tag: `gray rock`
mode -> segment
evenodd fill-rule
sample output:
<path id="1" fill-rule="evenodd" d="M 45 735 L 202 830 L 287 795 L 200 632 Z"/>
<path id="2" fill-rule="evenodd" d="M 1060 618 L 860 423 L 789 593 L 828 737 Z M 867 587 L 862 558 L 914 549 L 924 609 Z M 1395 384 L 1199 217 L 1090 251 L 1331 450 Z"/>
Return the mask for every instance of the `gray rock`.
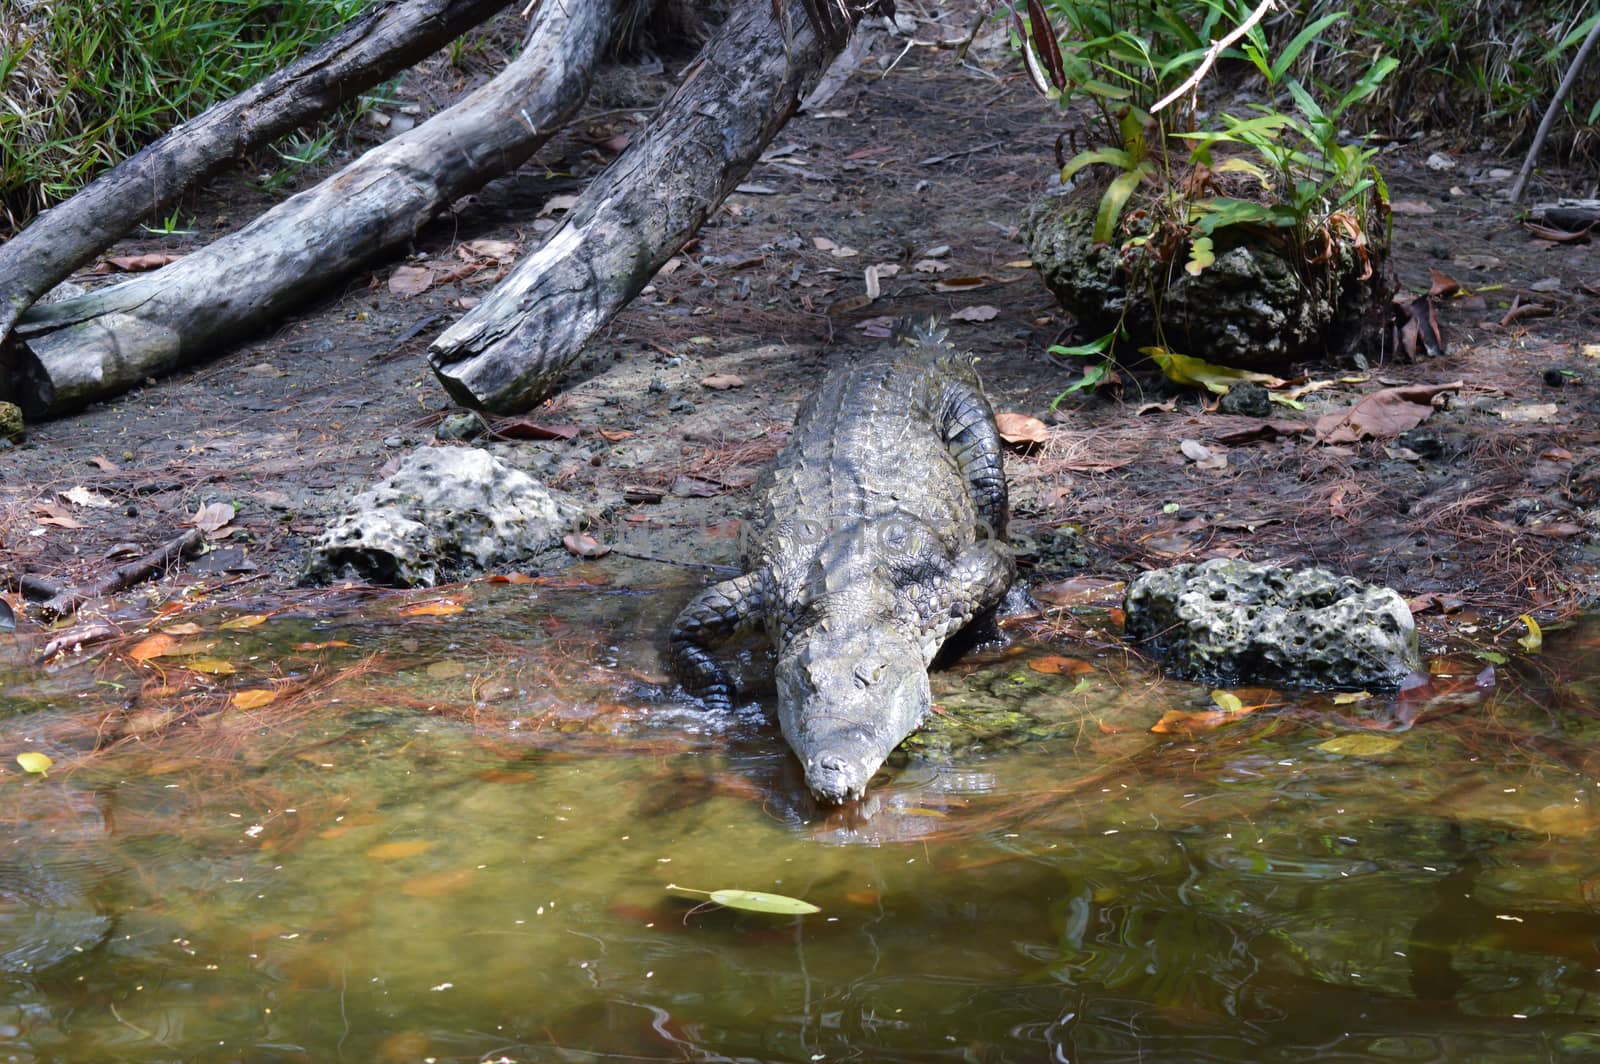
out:
<path id="1" fill-rule="evenodd" d="M 1145 573 L 1130 585 L 1125 602 L 1127 637 L 1150 644 L 1176 675 L 1217 683 L 1362 688 L 1394 686 L 1422 665 L 1410 608 L 1397 592 L 1317 569 L 1294 570 L 1233 560 L 1220 559 Z"/>
<path id="2" fill-rule="evenodd" d="M 1271 403 L 1268 390 L 1259 384 L 1251 381 L 1241 381 L 1232 385 L 1226 393 L 1218 400 L 1217 409 L 1219 413 L 1262 418 L 1269 416 L 1271 412 Z"/>
<path id="3" fill-rule="evenodd" d="M 1164 343 L 1180 353 L 1230 366 L 1283 372 L 1294 360 L 1344 355 L 1374 340 L 1381 325 L 1385 270 L 1362 281 L 1360 261 L 1346 250 L 1332 267 L 1306 268 L 1313 281 L 1308 287 L 1293 252 L 1267 240 L 1251 244 L 1237 227 L 1215 233 L 1215 261 L 1195 277 L 1180 268 L 1130 272 L 1116 246 L 1094 243 L 1092 234 L 1100 189 L 1090 188 L 1069 195 L 1047 197 L 1029 208 L 1020 231 L 1030 257 L 1060 304 L 1078 319 L 1087 335 L 1102 335 L 1121 325 L 1129 332 L 1128 350 Z"/>
<path id="4" fill-rule="evenodd" d="M 352 500 L 346 513 L 335 518 L 317 540 L 304 580 L 310 584 L 348 579 L 394 586 L 424 586 L 523 560 L 559 544 L 562 536 L 578 527 L 583 515 L 578 505 L 557 496 L 524 472 L 481 450 L 464 447 L 421 447 L 406 457 L 395 474 Z"/>

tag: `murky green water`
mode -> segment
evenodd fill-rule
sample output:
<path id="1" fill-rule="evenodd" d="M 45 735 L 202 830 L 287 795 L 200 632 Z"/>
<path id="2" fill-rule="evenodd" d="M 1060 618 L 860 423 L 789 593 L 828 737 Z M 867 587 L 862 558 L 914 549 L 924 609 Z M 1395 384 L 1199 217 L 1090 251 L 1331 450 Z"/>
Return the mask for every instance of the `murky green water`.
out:
<path id="1" fill-rule="evenodd" d="M 826 815 L 808 803 L 782 743 L 758 712 L 712 719 L 661 696 L 654 638 L 686 592 L 511 586 L 459 592 L 460 612 L 402 614 L 415 597 L 298 604 L 251 628 L 220 629 L 230 614 L 175 614 L 180 652 L 131 661 L 128 644 L 45 670 L 29 664 L 38 642 L 0 640 L 0 695 L 12 708 L 0 733 L 0 1060 L 29 1061 L 1578 1061 L 1600 1059 L 1600 847 L 1595 846 L 1600 628 L 1552 632 L 1542 655 L 1498 672 L 1495 687 L 1452 680 L 1408 703 L 1295 699 L 1214 728 L 1151 733 L 1166 711 L 1205 712 L 1208 692 L 1125 669 L 1120 655 L 1040 645 L 940 674 L 935 691 L 949 715 L 861 808 Z M 823 912 L 802 919 L 715 909 L 669 893 L 667 885 L 773 891 L 813 901 Z M 1345 757 L 1318 745 L 1348 732 L 1399 740 L 1384 752 Z M 11 758 L 29 749 L 56 759 L 48 778 L 25 777 Z M 274 691 L 272 702 L 240 709 L 239 691 Z"/>

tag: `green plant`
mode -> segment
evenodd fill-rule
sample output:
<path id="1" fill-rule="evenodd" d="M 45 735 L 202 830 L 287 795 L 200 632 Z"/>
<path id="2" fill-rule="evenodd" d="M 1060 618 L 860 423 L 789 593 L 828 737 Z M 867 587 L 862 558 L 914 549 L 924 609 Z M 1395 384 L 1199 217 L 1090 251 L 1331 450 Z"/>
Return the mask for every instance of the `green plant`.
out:
<path id="1" fill-rule="evenodd" d="M 98 171 L 118 161 L 168 129 L 289 61 L 359 9 L 359 0 L 55 0 L 49 3 L 0 0 L 0 208 L 15 226 L 36 211 L 71 194 Z"/>
<path id="2" fill-rule="evenodd" d="M 1279 48 L 1272 48 L 1263 29 L 1249 18 L 1253 6 L 1214 0 L 1051 0 L 1052 19 L 1040 0 L 1028 0 L 1028 21 L 1012 12 L 1018 45 L 1038 89 L 1064 106 L 1085 101 L 1092 105 L 1091 145 L 1065 162 L 1060 177 L 1065 184 L 1094 167 L 1113 171 L 1097 201 L 1093 241 L 1121 247 L 1121 262 L 1135 283 L 1158 288 L 1176 262 L 1195 276 L 1214 262 L 1217 239 L 1230 227 L 1268 232 L 1287 244 L 1307 271 L 1339 262 L 1342 248 L 1350 248 L 1370 272 L 1370 227 L 1387 224 L 1386 189 L 1374 163 L 1375 148 L 1341 133 L 1341 119 L 1375 92 L 1398 62 L 1380 55 L 1370 59 L 1354 83 L 1335 95 L 1290 73 L 1328 28 L 1346 17 L 1342 12 L 1325 13 L 1305 24 Z M 1252 104 L 1246 113 L 1202 113 L 1188 84 L 1209 62 L 1210 40 L 1232 30 L 1238 41 L 1219 55 L 1255 71 L 1270 103 Z M 1119 329 L 1088 344 L 1050 349 L 1056 354 L 1100 359 L 1057 400 L 1106 378 Z M 1224 175 L 1242 175 L 1249 191 Z M 1139 210 L 1124 217 L 1136 194 Z"/>

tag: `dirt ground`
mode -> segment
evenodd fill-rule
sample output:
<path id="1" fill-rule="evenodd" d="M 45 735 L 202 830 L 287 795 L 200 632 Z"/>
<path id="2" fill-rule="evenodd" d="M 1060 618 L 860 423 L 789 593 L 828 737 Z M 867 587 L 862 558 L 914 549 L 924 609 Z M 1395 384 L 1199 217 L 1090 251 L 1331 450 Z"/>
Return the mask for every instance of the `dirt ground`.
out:
<path id="1" fill-rule="evenodd" d="M 796 118 L 697 240 L 594 343 L 561 392 L 530 419 L 571 439 L 497 441 L 485 445 L 590 505 L 595 538 L 634 553 L 728 563 L 748 486 L 776 449 L 797 405 L 833 353 L 880 343 L 893 316 L 932 312 L 951 320 L 952 339 L 976 354 L 996 409 L 1036 415 L 1053 425 L 1045 446 L 1009 457 L 1016 532 L 1039 587 L 1084 577 L 1122 580 L 1142 569 L 1222 555 L 1328 567 L 1398 588 L 1436 626 L 1479 615 L 1581 609 L 1597 594 L 1599 346 L 1592 348 L 1600 301 L 1582 287 L 1600 280 L 1592 244 L 1552 244 L 1525 231 L 1503 197 L 1518 161 L 1442 135 L 1386 149 L 1381 161 L 1394 201 L 1395 266 L 1406 289 L 1426 293 L 1432 268 L 1459 280 L 1469 294 L 1440 304 L 1447 354 L 1407 364 L 1303 367 L 1311 379 L 1352 378 L 1307 395 L 1303 412 L 1276 407 L 1271 420 L 1311 422 L 1389 384 L 1464 382 L 1447 406 L 1402 439 L 1329 447 L 1295 435 L 1245 437 L 1262 420 L 1216 414 L 1208 397 L 1143 373 L 1052 412 L 1051 401 L 1078 373 L 1045 350 L 1080 338 L 1029 267 L 1015 226 L 1055 171 L 1055 139 L 1070 123 L 1034 94 L 995 30 L 983 32 L 965 62 L 873 25 L 849 80 L 827 101 Z M 409 296 L 390 290 L 395 263 L 353 279 L 273 333 L 69 419 L 29 426 L 26 444 L 0 453 L 0 571 L 72 584 L 181 533 L 204 503 L 234 504 L 233 532 L 153 588 L 160 596 L 197 584 L 215 599 L 294 585 L 310 542 L 333 513 L 457 412 L 427 369 L 427 344 L 493 285 L 495 268 Z M 406 265 L 449 272 L 472 240 L 512 241 L 525 253 L 560 216 L 559 201 L 600 169 L 688 60 L 609 71 L 580 120 L 532 161 L 425 229 Z M 192 203 L 193 236 L 139 235 L 114 252 L 179 251 L 244 223 L 268 201 L 239 174 Z M 964 36 L 972 22 L 968 3 L 905 4 L 921 41 Z M 427 114 L 463 79 L 441 57 L 402 90 Z M 1534 187 L 1534 198 L 1591 194 L 1593 174 L 1551 171 Z M 1180 448 L 1189 439 L 1227 457 L 1221 468 L 1202 468 Z M 95 609 L 150 608 L 143 588 Z M 882 294 L 867 304 L 863 271 L 878 265 Z M 1502 324 L 1513 302 L 1549 310 Z M 717 390 L 702 382 L 716 374 L 738 376 L 741 386 Z M 1455 168 L 1428 167 L 1435 152 Z"/>

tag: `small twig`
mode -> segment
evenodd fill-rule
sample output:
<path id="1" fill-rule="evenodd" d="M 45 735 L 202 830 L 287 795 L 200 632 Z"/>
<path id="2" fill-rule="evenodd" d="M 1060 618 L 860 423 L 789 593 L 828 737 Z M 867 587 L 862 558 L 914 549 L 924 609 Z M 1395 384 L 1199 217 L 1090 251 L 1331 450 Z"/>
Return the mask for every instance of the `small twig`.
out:
<path id="1" fill-rule="evenodd" d="M 94 599 L 126 589 L 165 571 L 168 567 L 199 548 L 205 539 L 205 532 L 197 527 L 170 541 L 143 557 L 121 566 L 82 586 L 63 590 L 40 605 L 40 612 L 48 617 L 57 618 L 72 615 L 82 605 Z"/>
<path id="2" fill-rule="evenodd" d="M 1597 19 L 1589 31 L 1557 89 L 1543 116 L 1527 155 L 1510 193 L 1510 199 L 1513 204 L 1519 203 L 1540 151 L 1558 112 L 1576 81 L 1580 69 L 1600 36 L 1600 19 Z"/>
<path id="3" fill-rule="evenodd" d="M 1222 52 L 1243 36 L 1272 9 L 1276 6 L 1276 0 L 1262 0 L 1246 20 L 1232 31 L 1211 45 L 1195 72 L 1179 86 L 1155 104 L 1150 110 L 1151 114 L 1158 113 L 1173 102 L 1196 88 Z"/>

